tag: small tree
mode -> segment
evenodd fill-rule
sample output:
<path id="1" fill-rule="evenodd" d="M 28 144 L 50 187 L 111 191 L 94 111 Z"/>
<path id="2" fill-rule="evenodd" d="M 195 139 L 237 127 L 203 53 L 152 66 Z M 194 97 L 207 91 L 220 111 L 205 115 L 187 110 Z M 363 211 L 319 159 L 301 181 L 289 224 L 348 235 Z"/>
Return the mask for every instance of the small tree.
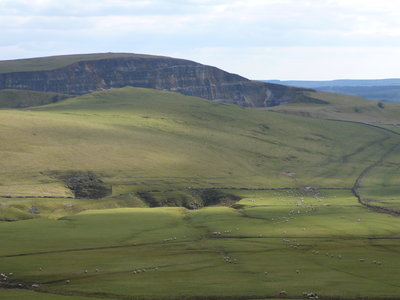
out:
<path id="1" fill-rule="evenodd" d="M 384 109 L 384 103 L 382 102 L 378 102 L 378 104 L 377 104 L 379 108 Z"/>

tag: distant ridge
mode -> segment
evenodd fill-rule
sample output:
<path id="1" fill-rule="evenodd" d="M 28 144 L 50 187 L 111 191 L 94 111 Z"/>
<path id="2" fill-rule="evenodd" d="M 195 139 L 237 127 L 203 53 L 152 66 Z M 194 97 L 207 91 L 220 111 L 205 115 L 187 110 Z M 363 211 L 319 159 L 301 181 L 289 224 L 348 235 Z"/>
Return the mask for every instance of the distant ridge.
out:
<path id="1" fill-rule="evenodd" d="M 287 81 L 275 80 L 262 80 L 265 82 L 293 86 L 305 87 L 310 88 L 329 87 L 346 86 L 350 87 L 350 86 L 354 87 L 365 86 L 400 86 L 400 78 L 390 78 L 388 79 L 365 79 L 361 80 L 355 79 L 342 79 L 323 81 L 301 81 L 291 80 Z"/>
<path id="2" fill-rule="evenodd" d="M 98 54 L 67 55 L 17 60 L 0 61 L 0 89 L 28 90 L 71 95 L 80 95 L 106 89 L 130 86 L 166 90 L 222 102 L 238 104 L 244 106 L 259 107 L 274 106 L 295 101 L 306 100 L 310 97 L 305 94 L 310 89 L 288 87 L 286 86 L 258 81 L 253 81 L 238 75 L 226 72 L 218 68 L 197 63 L 192 61 L 167 57 L 127 53 L 104 53 Z"/>
<path id="3" fill-rule="evenodd" d="M 353 95 L 375 100 L 399 103 L 400 101 L 400 78 L 392 78 L 388 79 L 353 80 L 345 79 L 327 81 L 291 81 L 269 80 L 263 81 L 276 84 L 281 84 L 298 87 L 310 88 L 322 91 Z"/>

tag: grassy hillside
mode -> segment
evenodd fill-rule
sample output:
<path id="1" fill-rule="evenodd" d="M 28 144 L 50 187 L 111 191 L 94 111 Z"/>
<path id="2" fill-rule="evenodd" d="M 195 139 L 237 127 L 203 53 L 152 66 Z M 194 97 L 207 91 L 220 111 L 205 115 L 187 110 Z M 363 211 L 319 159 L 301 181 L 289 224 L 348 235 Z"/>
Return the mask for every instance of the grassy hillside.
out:
<path id="1" fill-rule="evenodd" d="M 365 201 L 369 204 L 374 206 L 387 208 L 400 214 L 400 156 L 399 147 L 395 147 L 386 157 L 369 172 L 365 176 L 360 187 L 360 191 Z"/>
<path id="2" fill-rule="evenodd" d="M 85 61 L 106 59 L 127 57 L 153 58 L 157 56 L 139 54 L 125 53 L 100 53 L 98 54 L 84 54 L 68 55 L 33 58 L 26 59 L 10 60 L 0 61 L 0 73 L 23 72 L 34 71 L 38 71 L 49 70 L 59 68 L 81 61 Z"/>
<path id="3" fill-rule="evenodd" d="M 346 94 L 353 95 L 370 99 L 373 99 L 379 101 L 384 101 L 398 103 L 400 102 L 400 86 L 357 86 L 351 87 L 344 86 L 342 87 L 334 87 L 318 88 L 318 90 L 336 93 Z"/>
<path id="4" fill-rule="evenodd" d="M 288 298 L 301 299 L 303 292 L 316 292 L 323 299 L 396 299 L 400 295 L 398 254 L 400 225 L 398 217 L 368 209 L 359 203 L 353 192 L 352 187 L 365 199 L 392 208 L 399 204 L 397 183 L 400 137 L 392 125 L 372 126 L 359 123 L 324 120 L 218 103 L 168 92 L 128 87 L 86 95 L 47 105 L 19 110 L 0 110 L 0 153 L 3 159 L 0 174 L 0 220 L 17 222 L 0 222 L 0 271 L 8 277 L 0 281 L 1 299 L 208 299 L 276 299 L 281 291 L 286 291 Z M 368 106 L 361 100 L 351 102 L 362 110 L 356 113 L 331 94 L 317 94 L 330 104 L 302 104 L 305 108 L 327 109 L 324 116 L 362 116 L 361 120 L 396 118 L 396 113 Z M 75 181 L 86 182 L 88 177 L 97 183 L 112 187 L 112 193 L 101 199 L 79 199 L 65 186 Z M 224 205 L 191 210 L 183 207 L 148 207 L 157 202 L 175 206 L 189 200 L 197 203 L 207 190 L 224 196 Z M 301 104 L 285 106 L 299 115 Z"/>
<path id="5" fill-rule="evenodd" d="M 290 104 L 270 108 L 269 110 L 315 118 L 345 120 L 370 123 L 383 124 L 400 124 L 400 105 L 391 103 L 383 103 L 381 104 L 377 101 L 369 100 L 355 96 L 321 92 L 310 92 L 308 94 L 310 98 L 321 100 L 326 102 L 326 104 L 321 104 L 298 102 L 294 102 Z"/>
<path id="6" fill-rule="evenodd" d="M 332 187 L 351 187 L 359 173 L 370 163 L 379 158 L 380 152 L 397 141 L 393 135 L 377 128 L 368 128 L 362 125 L 311 119 L 243 108 L 232 105 L 220 104 L 167 92 L 133 88 L 124 88 L 96 93 L 25 111 L 0 111 L 0 135 L 4 141 L 0 146 L 0 152 L 4 157 L 0 174 L 0 196 L 71 196 L 61 178 L 72 171 L 93 171 L 104 181 L 113 186 L 114 195 L 145 189 L 167 189 L 171 187 L 297 187 L 306 185 Z"/>
<path id="7" fill-rule="evenodd" d="M 362 98 L 337 94 L 321 92 L 314 92 L 307 94 L 313 99 L 317 99 L 325 102 L 325 104 L 306 103 L 298 101 L 284 106 L 277 106 L 268 110 L 286 114 L 297 115 L 319 119 L 328 119 L 340 121 L 347 121 L 353 123 L 360 123 L 369 124 L 373 127 L 383 128 L 394 135 L 400 135 L 400 105 L 396 104 L 367 100 Z M 400 207 L 398 169 L 400 158 L 397 154 L 400 146 L 386 148 L 381 153 L 382 159 L 370 168 L 365 170 L 366 174 L 360 174 L 359 183 L 355 187 L 359 194 L 361 201 L 376 208 L 383 208 L 392 212 L 400 213 Z"/>
<path id="8" fill-rule="evenodd" d="M 72 96 L 61 94 L 40 92 L 24 90 L 9 90 L 0 90 L 0 109 L 5 108 L 23 108 L 48 104 L 57 102 L 66 99 Z"/>

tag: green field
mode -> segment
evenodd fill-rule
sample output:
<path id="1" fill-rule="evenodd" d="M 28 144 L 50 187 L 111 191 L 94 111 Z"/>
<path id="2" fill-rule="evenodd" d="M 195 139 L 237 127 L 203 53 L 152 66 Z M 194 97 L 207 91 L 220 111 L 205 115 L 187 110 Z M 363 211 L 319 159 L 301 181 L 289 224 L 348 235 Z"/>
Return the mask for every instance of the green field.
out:
<path id="1" fill-rule="evenodd" d="M 128 87 L 85 95 L 46 105 L 16 110 L 0 110 L 0 153 L 3 159 L 0 174 L 0 273 L 11 274 L 0 286 L 0 299 L 222 299 L 277 299 L 281 291 L 287 291 L 287 299 L 303 299 L 302 292 L 316 292 L 323 299 L 398 299 L 400 295 L 398 250 L 400 245 L 400 219 L 394 215 L 377 212 L 362 205 L 354 194 L 359 193 L 361 200 L 394 210 L 400 207 L 398 179 L 400 136 L 393 125 L 387 125 L 398 117 L 392 111 L 379 115 L 369 103 L 360 100 L 360 119 L 353 119 L 354 111 L 339 120 L 324 120 L 218 103 L 168 92 Z M 101 199 L 76 199 L 65 178 L 91 173 L 113 190 Z M 225 200 L 194 211 L 180 206 L 187 201 L 201 201 L 203 193 L 220 196 Z M 325 107 L 332 112 L 341 100 Z M 372 116 L 380 120 L 371 127 Z M 150 207 L 154 203 L 171 207 Z M 298 103 L 286 107 L 294 110 Z"/>
<path id="2" fill-rule="evenodd" d="M 0 262 L 3 272 L 13 272 L 12 280 L 26 285 L 41 284 L 36 288 L 31 289 L 60 295 L 91 296 L 101 295 L 111 299 L 132 295 L 140 299 L 206 296 L 215 298 L 242 299 L 275 297 L 281 290 L 287 291 L 289 297 L 300 298 L 303 292 L 316 292 L 322 297 L 335 296 L 343 299 L 361 297 L 381 298 L 388 297 L 396 298 L 400 293 L 398 255 L 400 224 L 399 218 L 384 214 L 378 214 L 360 206 L 349 191 L 324 191 L 304 192 L 297 190 L 281 191 L 240 191 L 242 209 L 237 210 L 226 207 L 213 207 L 192 211 L 181 208 L 127 208 L 89 211 L 56 220 L 40 219 L 0 224 L 0 239 L 7 242 L 0 250 Z"/>
<path id="3" fill-rule="evenodd" d="M 8 290 L 0 289 L 0 295 L 1 299 L 8 300 L 13 300 L 17 299 L 26 300 L 87 300 L 94 299 L 91 297 L 69 296 L 57 295 L 46 293 L 39 293 L 34 291 L 20 290 Z"/>

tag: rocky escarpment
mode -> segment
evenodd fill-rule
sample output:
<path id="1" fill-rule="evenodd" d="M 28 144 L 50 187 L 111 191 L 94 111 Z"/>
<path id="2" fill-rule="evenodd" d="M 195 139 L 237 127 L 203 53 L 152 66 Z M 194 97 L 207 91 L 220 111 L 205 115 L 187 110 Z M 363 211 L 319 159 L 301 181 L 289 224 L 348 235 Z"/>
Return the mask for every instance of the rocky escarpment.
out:
<path id="1" fill-rule="evenodd" d="M 0 63 L 0 89 L 17 89 L 75 95 L 79 95 L 105 89 L 116 88 L 131 86 L 178 92 L 182 94 L 246 106 L 262 107 L 279 105 L 303 97 L 306 89 L 289 87 L 281 85 L 252 81 L 238 75 L 226 72 L 215 67 L 203 65 L 192 61 L 163 57 L 136 55 L 132 55 L 124 57 L 109 57 L 105 54 L 103 58 L 99 59 L 75 61 L 71 64 L 53 69 L 33 71 L 2 72 Z"/>

